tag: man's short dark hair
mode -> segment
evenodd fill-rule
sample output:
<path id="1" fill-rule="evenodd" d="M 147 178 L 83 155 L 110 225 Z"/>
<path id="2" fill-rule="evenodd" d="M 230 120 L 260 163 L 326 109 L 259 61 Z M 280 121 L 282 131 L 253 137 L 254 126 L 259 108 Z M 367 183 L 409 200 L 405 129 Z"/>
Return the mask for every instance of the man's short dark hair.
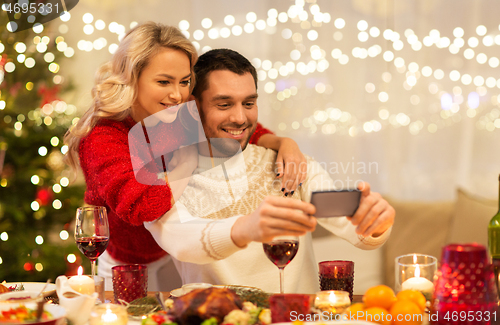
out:
<path id="1" fill-rule="evenodd" d="M 210 72 L 218 70 L 227 70 L 242 76 L 246 73 L 250 73 L 254 79 L 256 90 L 257 88 L 257 72 L 253 65 L 243 56 L 237 52 L 229 49 L 213 49 L 201 55 L 194 67 L 196 83 L 192 93 L 198 100 L 201 100 L 201 95 L 208 87 L 208 77 Z"/>

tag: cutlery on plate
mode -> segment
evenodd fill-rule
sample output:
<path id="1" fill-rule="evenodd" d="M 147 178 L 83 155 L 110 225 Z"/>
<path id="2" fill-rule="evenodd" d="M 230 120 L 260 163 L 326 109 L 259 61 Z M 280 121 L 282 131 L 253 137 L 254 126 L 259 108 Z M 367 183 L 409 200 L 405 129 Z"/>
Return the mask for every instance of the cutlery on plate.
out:
<path id="1" fill-rule="evenodd" d="M 40 292 L 34 299 L 36 299 L 40 297 L 41 296 L 43 296 L 43 294 L 45 291 L 45 290 L 50 282 L 51 282 L 51 279 L 48 279 L 45 284 L 41 291 Z"/>
<path id="2" fill-rule="evenodd" d="M 164 301 L 163 294 L 160 292 L 156 292 L 155 295 L 156 299 L 160 305 L 161 307 L 164 311 L 168 311 L 164 303 Z"/>

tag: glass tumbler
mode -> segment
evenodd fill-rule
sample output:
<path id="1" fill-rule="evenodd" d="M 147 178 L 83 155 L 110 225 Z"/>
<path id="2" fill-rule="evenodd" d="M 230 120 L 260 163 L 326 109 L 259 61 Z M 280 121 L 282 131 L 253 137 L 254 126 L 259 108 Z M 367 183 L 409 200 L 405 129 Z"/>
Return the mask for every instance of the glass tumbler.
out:
<path id="1" fill-rule="evenodd" d="M 441 263 L 436 275 L 435 288 L 430 316 L 431 324 L 443 325 L 448 324 L 452 325 L 467 324 L 476 325 L 492 323 L 496 317 L 496 311 L 498 299 L 495 285 L 493 268 L 489 261 L 486 249 L 483 245 L 473 243 L 471 244 L 451 244 L 444 247 L 442 253 Z"/>
<path id="2" fill-rule="evenodd" d="M 397 257 L 395 261 L 395 280 L 396 278 L 395 286 L 396 292 L 409 289 L 418 290 L 426 297 L 426 300 L 430 301 L 434 290 L 434 277 L 438 267 L 437 258 L 429 255 L 419 254 L 409 254 Z"/>
<path id="3" fill-rule="evenodd" d="M 274 294 L 269 299 L 272 323 L 276 323 L 289 322 L 302 319 L 305 320 L 308 316 L 315 296 L 307 294 Z"/>
<path id="4" fill-rule="evenodd" d="M 147 265 L 131 264 L 133 265 L 120 265 L 112 267 L 112 279 L 115 302 L 120 303 L 125 302 L 129 303 L 136 299 L 148 296 L 147 295 L 148 281 Z"/>
<path id="5" fill-rule="evenodd" d="M 354 262 L 350 261 L 345 261 L 337 260 L 335 261 L 324 261 L 319 263 L 319 272 L 320 290 L 324 291 L 327 290 L 336 290 L 345 291 L 349 292 L 349 295 L 351 302 L 353 298 L 354 270 Z"/>

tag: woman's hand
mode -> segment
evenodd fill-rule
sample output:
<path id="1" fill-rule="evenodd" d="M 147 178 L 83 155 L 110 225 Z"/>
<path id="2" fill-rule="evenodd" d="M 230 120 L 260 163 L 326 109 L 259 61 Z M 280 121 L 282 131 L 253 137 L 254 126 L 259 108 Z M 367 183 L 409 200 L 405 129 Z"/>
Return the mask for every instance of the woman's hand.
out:
<path id="1" fill-rule="evenodd" d="M 286 196 L 293 193 L 305 180 L 307 175 L 307 160 L 300 150 L 296 142 L 289 138 L 281 137 L 279 141 L 278 156 L 277 154 L 276 165 L 277 167 L 276 172 L 277 178 L 282 178 L 282 190 Z"/>

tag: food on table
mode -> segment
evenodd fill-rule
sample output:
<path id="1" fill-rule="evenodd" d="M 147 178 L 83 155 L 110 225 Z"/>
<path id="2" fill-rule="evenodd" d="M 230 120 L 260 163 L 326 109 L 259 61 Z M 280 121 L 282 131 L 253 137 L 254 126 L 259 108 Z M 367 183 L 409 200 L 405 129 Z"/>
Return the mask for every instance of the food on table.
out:
<path id="1" fill-rule="evenodd" d="M 225 287 L 232 290 L 240 297 L 241 301 L 247 301 L 252 303 L 258 307 L 269 308 L 269 297 L 272 295 L 269 293 L 267 293 L 260 289 L 252 287 L 240 286 L 235 285 L 233 286 L 230 285 Z"/>
<path id="2" fill-rule="evenodd" d="M 367 307 L 380 307 L 384 308 L 388 310 L 397 300 L 396 296 L 393 290 L 389 287 L 385 285 L 378 285 L 368 289 L 363 297 L 363 301 Z"/>
<path id="3" fill-rule="evenodd" d="M 400 292 L 399 292 L 396 297 L 397 297 L 398 301 L 403 300 L 408 300 L 414 302 L 420 309 L 422 313 L 425 311 L 426 307 L 426 299 L 424 295 L 420 291 L 414 290 L 404 290 Z"/>
<path id="4" fill-rule="evenodd" d="M 357 320 L 363 320 L 372 322 L 376 322 L 378 324 L 387 325 L 391 325 L 391 321 L 387 315 L 389 315 L 389 311 L 387 309 L 379 307 L 371 307 L 366 309 L 365 310 L 361 315 L 362 316 L 357 318 Z"/>
<path id="5" fill-rule="evenodd" d="M 0 284 L 0 294 L 2 293 L 16 291 L 21 291 L 25 290 L 23 283 L 11 286 L 7 286 L 5 281 Z M 7 290 L 6 292 L 5 289 L 2 288 L 6 288 Z"/>
<path id="6" fill-rule="evenodd" d="M 392 324 L 395 325 L 401 324 L 410 325 L 420 325 L 423 321 L 423 316 L 419 319 L 414 317 L 402 317 L 399 315 L 422 315 L 422 312 L 418 306 L 414 302 L 407 300 L 399 300 L 391 307 L 390 312 L 392 316 Z"/>
<path id="7" fill-rule="evenodd" d="M 144 297 L 135 300 L 130 303 L 127 307 L 127 313 L 132 316 L 140 316 L 145 315 L 161 310 L 161 308 L 156 298 L 152 297 Z"/>
<path id="8" fill-rule="evenodd" d="M 243 305 L 241 300 L 234 291 L 224 288 L 213 288 L 201 289 L 196 289 L 178 298 L 174 301 L 174 305 L 169 314 L 174 316 L 177 323 L 181 325 L 189 325 L 200 324 L 205 320 L 215 317 L 218 323 L 222 322 L 224 316 L 234 309 L 241 309 Z"/>
<path id="9" fill-rule="evenodd" d="M 147 316 L 147 318 L 143 319 L 141 323 L 141 325 L 162 325 L 165 324 L 174 325 L 178 324 L 173 322 L 173 317 L 168 315 L 166 311 L 161 311 L 154 313 Z"/>
<path id="10" fill-rule="evenodd" d="M 363 297 L 363 303 L 356 303 L 352 305 L 345 311 L 344 315 L 346 319 L 355 320 L 364 320 L 384 325 L 397 325 L 401 324 L 410 325 L 418 325 L 423 324 L 426 301 L 425 297 L 421 292 L 414 290 L 404 290 L 395 295 L 393 290 L 386 286 L 380 285 L 368 289 Z"/>
<path id="11" fill-rule="evenodd" d="M 8 301 L 17 301 L 26 300 L 30 300 L 33 298 L 30 296 L 24 296 L 22 297 L 12 297 L 5 300 Z"/>
<path id="12" fill-rule="evenodd" d="M 356 314 L 357 316 L 359 311 L 360 315 L 366 308 L 365 304 L 363 303 L 354 303 L 345 310 L 344 315 L 347 315 L 347 318 L 352 320 L 356 319 Z"/>
<path id="13" fill-rule="evenodd" d="M 270 310 L 259 307 L 250 302 L 246 301 L 242 303 L 240 298 L 231 290 L 226 288 L 210 288 L 206 289 L 196 289 L 187 294 L 173 300 L 169 299 L 165 302 L 168 312 L 162 311 L 150 314 L 146 318 L 142 320 L 142 325 L 184 324 L 195 325 L 259 325 L 266 325 L 271 323 L 271 317 Z"/>
<path id="14" fill-rule="evenodd" d="M 36 321 L 36 309 L 32 309 L 26 308 L 23 304 L 15 308 L 11 308 L 8 310 L 2 311 L 0 315 L 0 323 L 3 322 L 15 323 L 17 322 Z M 49 320 L 53 317 L 49 312 L 44 310 L 41 317 L 41 320 Z"/>
<path id="15" fill-rule="evenodd" d="M 232 311 L 224 317 L 222 325 L 244 325 L 267 324 L 271 324 L 271 314 L 270 309 L 266 309 L 256 306 L 250 302 L 244 302 L 242 310 L 237 309 Z"/>
<path id="16" fill-rule="evenodd" d="M 7 287 L 2 284 L 0 284 L 0 293 L 10 292 L 10 291 Z"/>

